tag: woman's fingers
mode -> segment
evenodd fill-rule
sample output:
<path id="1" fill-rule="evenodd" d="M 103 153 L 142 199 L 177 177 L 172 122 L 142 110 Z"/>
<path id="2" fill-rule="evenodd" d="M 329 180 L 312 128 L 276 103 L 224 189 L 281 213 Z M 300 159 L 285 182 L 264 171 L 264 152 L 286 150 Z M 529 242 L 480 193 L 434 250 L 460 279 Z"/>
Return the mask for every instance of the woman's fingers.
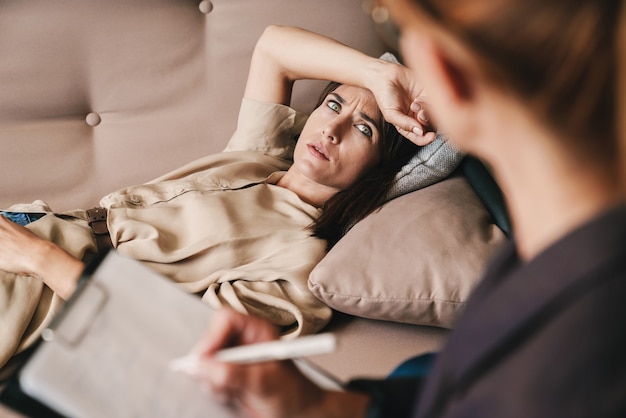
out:
<path id="1" fill-rule="evenodd" d="M 403 136 L 412 142 L 420 146 L 425 146 L 434 141 L 436 137 L 436 133 L 431 131 L 427 132 L 424 132 L 420 129 L 416 129 L 412 131 L 409 131 L 399 126 L 396 126 L 397 131 Z"/>
<path id="2" fill-rule="evenodd" d="M 410 108 L 416 117 L 419 122 L 423 124 L 429 124 L 429 119 L 428 114 L 424 106 L 423 102 L 420 98 L 416 98 L 411 104 Z"/>
<path id="3" fill-rule="evenodd" d="M 431 142 L 436 138 L 436 134 L 430 123 L 430 121 L 423 96 L 418 96 L 411 103 L 409 117 L 414 125 L 410 130 L 401 126 L 397 126 L 398 131 L 405 137 L 418 145 L 426 145 Z M 407 125 L 410 127 L 413 125 Z"/>
<path id="4" fill-rule="evenodd" d="M 426 110 L 420 107 L 414 115 L 410 116 L 397 112 L 387 119 L 390 123 L 393 123 L 399 133 L 412 142 L 420 146 L 426 145 L 433 141 L 436 137 L 436 133 L 432 129 L 428 121 L 428 116 Z"/>

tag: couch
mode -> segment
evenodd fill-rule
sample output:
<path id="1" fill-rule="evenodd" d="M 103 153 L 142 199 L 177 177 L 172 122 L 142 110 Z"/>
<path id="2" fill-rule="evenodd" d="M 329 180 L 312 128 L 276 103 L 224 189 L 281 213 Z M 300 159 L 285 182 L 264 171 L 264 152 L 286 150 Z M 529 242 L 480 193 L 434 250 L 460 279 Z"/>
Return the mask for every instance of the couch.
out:
<path id="1" fill-rule="evenodd" d="M 82 0 L 32 1 L 6 0 L 0 3 L 0 97 L 0 208 L 41 198 L 57 211 L 93 207 L 107 193 L 124 186 L 145 182 L 199 157 L 222 150 L 234 128 L 254 43 L 268 24 L 294 25 L 323 33 L 374 56 L 393 48 L 393 34 L 388 27 L 374 24 L 369 13 L 370 2 L 359 0 L 202 0 Z M 400 196 L 352 228 L 313 272 L 310 288 L 336 311 L 327 329 L 338 335 L 338 351 L 308 360 L 343 381 L 357 376 L 383 377 L 404 360 L 416 354 L 439 350 L 488 259 L 507 238 L 460 168 L 433 185 Z M 292 105 L 301 111 L 310 111 L 323 82 L 304 81 L 297 83 Z"/>

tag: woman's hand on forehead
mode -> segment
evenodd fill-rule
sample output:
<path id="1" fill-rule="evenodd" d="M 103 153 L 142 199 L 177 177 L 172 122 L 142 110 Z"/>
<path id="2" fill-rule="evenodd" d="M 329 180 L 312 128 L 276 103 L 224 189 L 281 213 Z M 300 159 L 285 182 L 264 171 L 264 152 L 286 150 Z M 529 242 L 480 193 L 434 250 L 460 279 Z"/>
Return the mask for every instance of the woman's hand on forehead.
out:
<path id="1" fill-rule="evenodd" d="M 400 134 L 416 144 L 421 146 L 426 145 L 434 140 L 436 135 L 430 123 L 425 104 L 425 97 L 409 69 L 399 64 L 384 63 L 375 81 L 371 83 L 370 89 L 374 95 L 385 120 L 394 125 Z"/>
<path id="2" fill-rule="evenodd" d="M 423 97 L 416 97 L 409 106 L 409 110 L 405 113 L 399 109 L 381 109 L 386 120 L 394 125 L 400 134 L 415 144 L 422 146 L 429 144 L 436 138 L 435 128 L 431 125 Z"/>

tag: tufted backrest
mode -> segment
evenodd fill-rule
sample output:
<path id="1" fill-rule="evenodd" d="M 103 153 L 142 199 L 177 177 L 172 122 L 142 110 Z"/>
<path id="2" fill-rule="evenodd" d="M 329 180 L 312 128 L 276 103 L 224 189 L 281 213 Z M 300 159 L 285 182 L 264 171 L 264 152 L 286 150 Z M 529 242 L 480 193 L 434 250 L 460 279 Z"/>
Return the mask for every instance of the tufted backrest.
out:
<path id="1" fill-rule="evenodd" d="M 0 7 L 0 209 L 15 203 L 43 199 L 57 211 L 95 206 L 103 195 L 120 187 L 144 182 L 201 156 L 221 151 L 234 128 L 252 51 L 257 38 L 268 24 L 296 25 L 327 34 L 372 55 L 379 55 L 384 48 L 361 0 L 105 0 L 2 0 Z M 294 100 L 297 109 L 309 111 L 319 92 L 320 83 L 297 84 Z"/>

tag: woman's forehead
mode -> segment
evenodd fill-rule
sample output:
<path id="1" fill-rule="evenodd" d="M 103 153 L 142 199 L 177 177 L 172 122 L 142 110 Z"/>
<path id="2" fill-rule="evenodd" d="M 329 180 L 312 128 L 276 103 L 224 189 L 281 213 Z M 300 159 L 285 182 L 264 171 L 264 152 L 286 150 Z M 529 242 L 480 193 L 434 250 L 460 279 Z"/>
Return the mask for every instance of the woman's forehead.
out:
<path id="1" fill-rule="evenodd" d="M 340 85 L 333 91 L 346 99 L 360 99 L 371 103 L 376 106 L 375 98 L 373 94 L 370 90 L 363 88 L 355 86 L 349 85 Z"/>
<path id="2" fill-rule="evenodd" d="M 349 85 L 341 85 L 328 95 L 334 95 L 348 104 L 356 102 L 359 111 L 367 114 L 371 119 L 376 120 L 380 118 L 381 114 L 374 96 L 372 92 L 367 89 Z"/>

